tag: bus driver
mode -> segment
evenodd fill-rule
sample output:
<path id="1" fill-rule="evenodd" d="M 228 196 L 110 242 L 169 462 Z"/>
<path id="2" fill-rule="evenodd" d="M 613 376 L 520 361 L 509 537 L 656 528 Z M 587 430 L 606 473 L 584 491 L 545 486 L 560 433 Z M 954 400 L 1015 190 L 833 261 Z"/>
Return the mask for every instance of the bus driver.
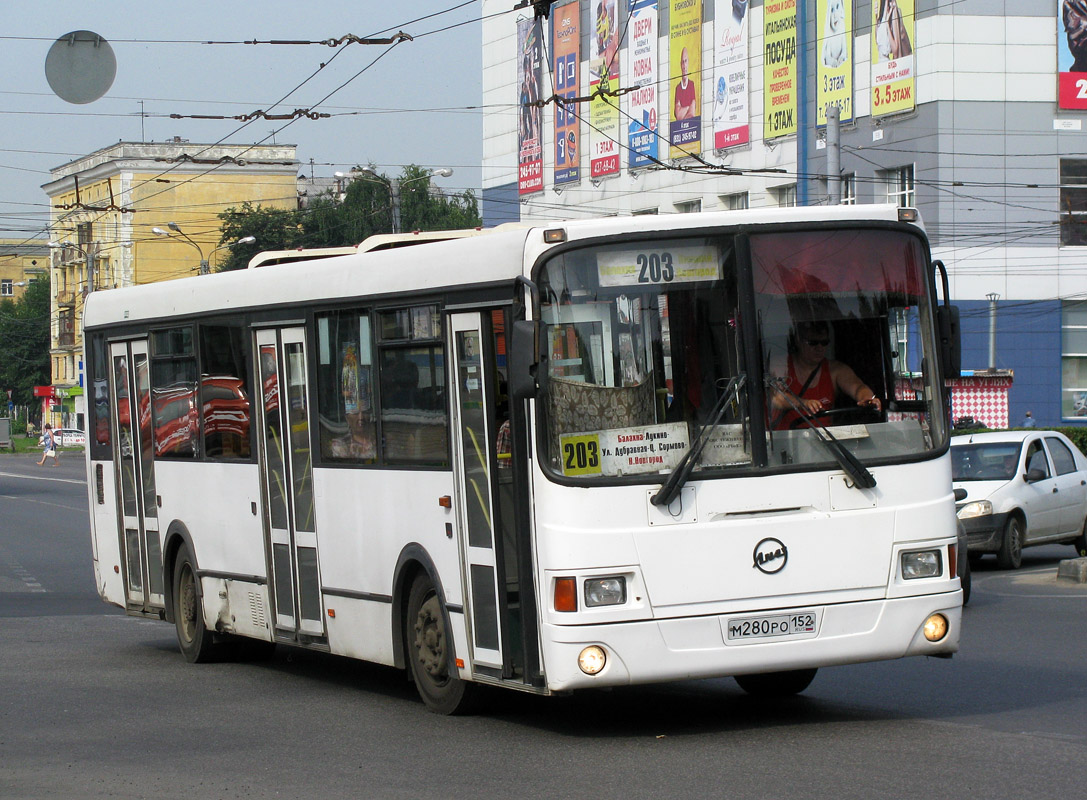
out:
<path id="1" fill-rule="evenodd" d="M 789 338 L 789 351 L 785 365 L 771 362 L 770 369 L 773 376 L 786 379 L 788 390 L 799 399 L 799 404 L 809 415 L 833 409 L 836 395 L 840 393 L 851 398 L 859 405 L 881 411 L 881 401 L 847 364 L 825 357 L 830 341 L 830 325 L 825 321 L 798 322 Z M 774 428 L 780 430 L 794 426 L 800 418 L 785 394 L 775 390 L 770 403 Z"/>

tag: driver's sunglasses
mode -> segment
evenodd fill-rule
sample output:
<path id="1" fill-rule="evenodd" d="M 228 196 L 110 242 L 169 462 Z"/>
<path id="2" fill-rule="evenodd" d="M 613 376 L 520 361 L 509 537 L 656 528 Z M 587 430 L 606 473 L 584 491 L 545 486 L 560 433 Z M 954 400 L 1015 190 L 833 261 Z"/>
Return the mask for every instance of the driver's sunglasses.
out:
<path id="1" fill-rule="evenodd" d="M 805 339 L 806 344 L 812 347 L 825 347 L 829 345 L 830 341 L 827 337 L 823 339 Z"/>

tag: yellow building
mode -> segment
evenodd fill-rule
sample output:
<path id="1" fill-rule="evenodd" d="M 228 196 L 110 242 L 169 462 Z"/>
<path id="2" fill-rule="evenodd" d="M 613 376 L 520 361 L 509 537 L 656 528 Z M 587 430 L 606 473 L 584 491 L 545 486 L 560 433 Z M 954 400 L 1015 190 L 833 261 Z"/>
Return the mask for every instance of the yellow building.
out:
<path id="1" fill-rule="evenodd" d="M 19 300 L 29 284 L 40 279 L 49 280 L 49 250 L 45 243 L 39 240 L 15 239 L 0 239 L 0 300 L 8 299 L 15 301 Z"/>
<path id="2" fill-rule="evenodd" d="M 48 422 L 67 427 L 83 427 L 84 415 L 81 319 L 84 297 L 90 292 L 197 275 L 204 269 L 214 271 L 220 244 L 220 212 L 247 202 L 269 207 L 296 209 L 296 178 L 299 166 L 294 145 L 199 144 L 176 140 L 160 143 L 120 142 L 51 170 L 52 180 L 43 186 L 51 204 L 51 274 L 53 287 L 51 341 L 52 381 L 61 405 Z"/>

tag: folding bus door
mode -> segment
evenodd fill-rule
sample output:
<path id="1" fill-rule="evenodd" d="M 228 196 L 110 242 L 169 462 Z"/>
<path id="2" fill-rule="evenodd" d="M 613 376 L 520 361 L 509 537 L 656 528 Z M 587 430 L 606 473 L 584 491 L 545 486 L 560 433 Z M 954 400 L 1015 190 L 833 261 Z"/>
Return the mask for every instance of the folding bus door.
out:
<path id="1" fill-rule="evenodd" d="M 261 470 L 264 497 L 266 547 L 269 557 L 278 638 L 291 641 L 308 642 L 325 638 L 313 488 L 305 333 L 301 326 L 256 330 L 255 341 L 262 401 L 259 405 Z"/>
<path id="2" fill-rule="evenodd" d="M 141 339 L 110 344 L 111 416 L 116 476 L 119 527 L 126 601 L 128 609 L 145 613 L 156 613 L 164 607 L 162 560 L 157 511 L 153 453 L 152 410 L 147 339 Z"/>
<path id="3" fill-rule="evenodd" d="M 517 488 L 525 480 L 523 468 L 512 461 L 511 421 L 502 372 L 505 367 L 505 311 L 500 308 L 449 314 L 448 321 L 452 365 L 454 432 L 452 437 L 467 620 L 469 624 L 472 667 L 476 673 L 523 683 L 532 683 L 538 670 L 538 657 L 528 641 L 535 640 L 535 619 L 532 581 L 524 557 L 528 545 L 518 540 L 517 509 L 525 504 Z"/>

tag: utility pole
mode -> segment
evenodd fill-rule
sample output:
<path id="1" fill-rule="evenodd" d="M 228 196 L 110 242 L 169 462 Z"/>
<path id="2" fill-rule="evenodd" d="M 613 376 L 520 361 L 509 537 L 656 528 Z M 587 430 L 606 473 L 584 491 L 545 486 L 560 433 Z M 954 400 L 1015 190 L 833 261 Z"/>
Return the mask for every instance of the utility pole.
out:
<path id="1" fill-rule="evenodd" d="M 86 296 L 94 291 L 94 274 L 96 263 L 97 242 L 89 242 L 83 252 L 85 257 L 86 277 Z"/>
<path id="2" fill-rule="evenodd" d="M 835 104 L 830 104 L 826 111 L 827 185 L 829 205 L 838 205 L 841 201 L 840 161 L 841 157 L 840 144 L 840 108 Z"/>

